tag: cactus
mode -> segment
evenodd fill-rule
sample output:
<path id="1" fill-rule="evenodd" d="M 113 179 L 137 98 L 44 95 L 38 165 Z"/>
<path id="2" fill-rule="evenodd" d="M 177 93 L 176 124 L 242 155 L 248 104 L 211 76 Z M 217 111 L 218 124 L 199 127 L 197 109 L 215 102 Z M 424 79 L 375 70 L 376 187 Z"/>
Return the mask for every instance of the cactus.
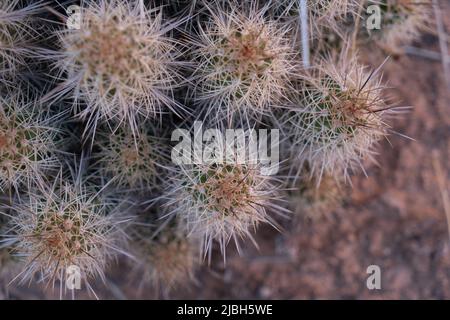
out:
<path id="1" fill-rule="evenodd" d="M 55 141 L 58 130 L 54 125 L 58 123 L 58 118 L 53 117 L 47 118 L 45 113 L 41 112 L 36 104 L 30 106 L 25 103 L 23 98 L 19 95 L 8 95 L 0 100 L 0 190 L 6 190 L 11 188 L 17 190 L 22 184 L 30 185 L 43 182 L 45 173 L 59 166 L 58 160 L 55 153 L 57 149 Z"/>
<path id="2" fill-rule="evenodd" d="M 30 24 L 31 15 L 36 14 L 41 5 L 30 5 L 22 8 L 18 8 L 20 0 L 0 0 L 0 80 L 13 84 L 14 76 L 19 70 L 26 67 L 26 57 L 31 56 L 30 42 L 32 42 L 36 34 Z"/>
<path id="3" fill-rule="evenodd" d="M 205 4 L 209 8 L 210 18 L 205 25 L 201 24 L 197 35 L 191 42 L 196 49 L 192 53 L 195 64 L 195 69 L 191 79 L 193 85 L 191 89 L 194 103 L 201 108 L 200 114 L 211 116 L 218 122 L 226 120 L 230 124 L 236 121 L 247 124 L 250 118 L 258 119 L 263 115 L 268 113 L 271 105 L 279 103 L 289 89 L 290 85 L 290 79 L 298 62 L 298 57 L 289 36 L 290 28 L 264 17 L 265 10 L 252 7 L 246 11 L 239 11 L 239 7 L 235 7 L 219 12 Z"/>
<path id="4" fill-rule="evenodd" d="M 119 128 L 113 133 L 109 133 L 108 131 L 100 132 L 98 137 L 95 141 L 95 147 L 99 150 L 92 155 L 96 160 L 94 167 L 98 168 L 99 175 L 102 177 L 107 177 L 114 180 L 115 185 L 124 189 L 128 188 L 141 190 L 150 189 L 161 183 L 169 159 L 169 149 L 165 139 L 155 135 L 155 130 L 151 130 L 145 129 L 141 126 L 138 131 L 138 135 L 135 139 L 130 129 L 124 128 Z"/>
<path id="5" fill-rule="evenodd" d="M 313 175 L 321 176 L 325 173 L 336 175 L 342 174 L 348 178 L 349 171 L 357 166 L 362 167 L 363 158 L 373 159 L 375 144 L 381 139 L 386 136 L 389 130 L 389 125 L 385 122 L 385 117 L 392 107 L 388 105 L 383 96 L 382 91 L 384 87 L 376 71 L 369 72 L 366 68 L 360 66 L 354 57 L 350 58 L 344 52 L 336 64 L 331 61 L 326 61 L 312 70 L 298 82 L 298 89 L 293 98 L 296 102 L 282 117 L 281 126 L 286 126 L 287 134 L 292 156 L 295 160 L 294 167 L 301 169 L 307 162 Z"/>
<path id="6" fill-rule="evenodd" d="M 24 260 L 25 267 L 13 280 L 20 279 L 19 283 L 31 282 L 37 275 L 44 282 L 54 285 L 58 282 L 63 286 L 67 276 L 67 271 L 70 266 L 79 267 L 81 280 L 90 288 L 88 280 L 93 277 L 104 279 L 105 270 L 113 257 L 119 254 L 127 254 L 122 248 L 127 238 L 123 231 L 124 226 L 129 223 L 130 219 L 111 209 L 116 203 L 102 199 L 99 192 L 85 184 L 81 184 L 80 180 L 73 182 L 59 174 L 56 181 L 51 185 L 41 186 L 35 190 L 30 190 L 26 198 L 17 199 L 10 207 L 11 213 L 11 219 L 8 229 L 8 233 L 2 236 L 12 244 L 12 252 Z"/>
<path id="7" fill-rule="evenodd" d="M 173 98 L 174 90 L 181 79 L 179 70 L 183 63 L 178 60 L 181 54 L 177 41 L 170 37 L 170 33 L 178 24 L 164 20 L 161 9 L 146 9 L 137 2 L 133 4 L 120 1 L 107 1 L 103 0 L 98 3 L 84 1 L 80 14 L 80 29 L 64 29 L 57 34 L 61 48 L 61 52 L 49 52 L 47 58 L 55 61 L 62 74 L 67 74 L 65 81 L 61 82 L 47 97 L 47 99 L 56 98 L 71 91 L 76 115 L 80 118 L 87 120 L 90 129 L 96 128 L 99 119 L 118 126 L 123 122 L 128 122 L 135 136 L 141 119 L 156 118 L 162 114 L 171 111 L 178 113 L 185 109 Z M 80 106 L 80 101 L 84 103 L 83 107 Z"/>
<path id="8" fill-rule="evenodd" d="M 168 296 L 171 290 L 196 280 L 196 270 L 206 257 L 211 264 L 216 247 L 225 260 L 227 245 L 234 242 L 239 254 L 244 241 L 258 245 L 254 232 L 262 223 L 281 229 L 275 215 L 321 217 L 337 208 L 346 198 L 346 184 L 359 167 L 364 171 L 366 161 L 376 162 L 377 144 L 392 132 L 388 119 L 402 109 L 394 108 L 386 94 L 380 67 L 374 70 L 361 65 L 356 46 L 361 43 L 360 30 L 351 29 L 361 17 L 368 2 L 361 0 L 307 1 L 309 18 L 300 47 L 298 0 L 235 0 L 157 1 L 160 7 L 142 0 L 81 0 L 79 13 L 69 19 L 61 15 L 67 4 L 57 5 L 50 3 L 20 7 L 21 1 L 0 1 L 0 255 L 0 284 L 44 283 L 48 286 L 60 285 L 61 295 L 72 265 L 78 268 L 85 288 L 96 296 L 90 281 L 106 280 L 110 263 L 122 256 L 130 258 L 125 265 L 139 276 L 141 285 L 148 284 Z M 226 129 L 280 129 L 283 158 L 276 157 L 276 167 L 286 165 L 284 174 L 269 176 L 262 160 L 238 159 L 227 147 L 224 162 L 211 140 L 215 134 L 201 136 L 199 141 L 214 149 L 202 149 L 202 153 L 219 158 L 181 163 L 171 156 L 187 147 L 198 157 L 196 121 L 204 121 L 220 136 Z M 431 1 L 378 0 L 382 10 L 384 27 L 367 37 L 385 49 L 396 50 L 427 28 Z M 12 86 L 21 69 L 28 66 L 28 60 L 39 63 L 37 75 L 23 86 Z M 175 129 L 188 128 L 194 126 L 194 142 Z M 41 39 L 42 48 L 30 51 L 28 45 L 34 39 Z M 172 140 L 183 139 L 174 149 L 166 136 L 172 131 Z M 28 24 L 34 14 L 44 26 Z M 68 132 L 73 139 L 70 144 L 61 133 Z M 79 18 L 79 29 L 69 23 Z M 301 59 L 311 53 L 313 60 Z"/>
<path id="9" fill-rule="evenodd" d="M 190 167 L 182 167 L 179 171 L 178 176 L 171 179 L 163 198 L 168 200 L 168 206 L 173 206 L 173 213 L 178 215 L 185 226 L 188 233 L 201 240 L 201 251 L 204 256 L 211 253 L 213 240 L 217 240 L 220 245 L 220 249 L 225 258 L 225 247 L 232 238 L 239 250 L 238 239 L 246 237 L 252 239 L 251 232 L 261 223 L 268 223 L 276 227 L 276 223 L 268 214 L 266 208 L 282 211 L 275 203 L 279 198 L 276 185 L 271 177 L 261 175 L 257 166 L 229 162 L 206 165 L 194 165 Z"/>

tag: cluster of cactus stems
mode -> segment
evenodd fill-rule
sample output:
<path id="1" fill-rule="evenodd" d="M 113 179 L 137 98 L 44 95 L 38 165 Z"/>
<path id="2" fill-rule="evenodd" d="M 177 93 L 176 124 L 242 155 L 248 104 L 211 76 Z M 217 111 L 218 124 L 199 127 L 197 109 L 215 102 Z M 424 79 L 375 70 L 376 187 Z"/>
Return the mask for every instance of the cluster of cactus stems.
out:
<path id="1" fill-rule="evenodd" d="M 197 278 L 194 271 L 205 259 L 210 260 L 216 249 L 225 257 L 228 243 L 234 242 L 239 252 L 243 240 L 257 244 L 254 235 L 259 224 L 267 223 L 278 229 L 277 217 L 294 215 L 321 216 L 335 209 L 345 197 L 345 187 L 351 174 L 361 168 L 366 160 L 375 161 L 377 143 L 392 132 L 387 118 L 397 111 L 386 97 L 380 68 L 371 69 L 360 64 L 355 48 L 371 39 L 371 46 L 396 48 L 416 37 L 429 21 L 429 1 L 379 1 L 385 25 L 372 35 L 363 29 L 349 32 L 349 26 L 363 17 L 369 0 L 333 0 L 307 1 L 311 67 L 305 68 L 300 40 L 299 0 L 270 1 L 224 1 L 214 0 L 145 2 L 141 0 L 80 1 L 79 28 L 71 28 L 60 20 L 65 7 L 15 0 L 0 0 L 0 262 L 1 286 L 35 282 L 58 287 L 62 295 L 67 290 L 64 285 L 70 265 L 79 268 L 85 289 L 96 295 L 90 281 L 104 278 L 116 256 L 127 258 L 145 281 L 164 291 Z M 223 163 L 176 164 L 171 159 L 170 131 L 180 127 L 188 128 L 200 119 L 213 128 L 279 129 L 282 137 L 280 151 L 285 157 L 279 175 L 264 175 L 258 163 L 243 163 L 232 157 Z M 12 85 L 32 61 L 48 66 L 44 73 L 34 75 L 42 83 L 42 94 L 28 94 L 22 87 Z M 38 36 L 33 28 L 38 23 L 47 24 L 44 36 Z"/>

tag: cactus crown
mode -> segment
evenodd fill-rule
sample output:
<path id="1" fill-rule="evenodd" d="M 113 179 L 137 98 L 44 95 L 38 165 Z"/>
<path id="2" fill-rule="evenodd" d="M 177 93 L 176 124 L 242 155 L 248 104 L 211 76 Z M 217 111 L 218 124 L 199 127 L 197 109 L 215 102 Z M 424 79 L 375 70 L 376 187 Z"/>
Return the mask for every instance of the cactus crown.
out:
<path id="1" fill-rule="evenodd" d="M 261 175 L 257 166 L 247 164 L 229 163 L 214 163 L 206 165 L 194 165 L 188 168 L 183 166 L 177 178 L 171 180 L 167 191 L 164 197 L 168 199 L 168 206 L 173 206 L 173 213 L 178 214 L 188 233 L 202 240 L 201 249 L 204 255 L 210 254 L 213 240 L 217 240 L 224 255 L 226 244 L 233 238 L 236 244 L 238 238 L 248 237 L 252 240 L 251 231 L 261 223 L 266 222 L 276 227 L 276 223 L 268 215 L 266 209 L 278 208 L 275 202 L 279 199 L 277 187 L 271 177 Z"/>
<path id="2" fill-rule="evenodd" d="M 138 136 L 134 137 L 132 131 L 126 128 L 120 128 L 113 134 L 106 132 L 101 133 L 95 143 L 99 151 L 93 155 L 97 160 L 95 165 L 99 170 L 101 176 L 113 178 L 115 185 L 127 188 L 138 188 L 143 189 L 153 187 L 157 182 L 161 182 L 162 175 L 165 171 L 166 163 L 169 161 L 168 148 L 163 139 L 140 127 L 138 132 Z"/>
<path id="3" fill-rule="evenodd" d="M 63 30 L 58 34 L 63 54 L 49 55 L 56 60 L 56 65 L 67 74 L 67 78 L 58 88 L 55 97 L 73 89 L 76 113 L 80 117 L 89 121 L 90 127 L 95 128 L 99 119 L 118 124 L 128 122 L 134 135 L 138 134 L 138 119 L 154 118 L 171 110 L 177 112 L 184 108 L 173 99 L 173 91 L 181 77 L 179 70 L 182 63 L 177 60 L 181 54 L 177 41 L 166 36 L 177 25 L 169 22 L 164 22 L 161 10 L 142 7 L 117 1 L 102 1 L 97 4 L 90 1 L 81 8 L 80 30 Z M 79 101 L 85 102 L 86 106 L 79 111 Z"/>
<path id="4" fill-rule="evenodd" d="M 302 168 L 307 162 L 313 174 L 320 176 L 326 172 L 333 175 L 342 173 L 347 177 L 350 169 L 357 165 L 362 166 L 361 162 L 364 157 L 371 158 L 373 145 L 388 133 L 389 127 L 385 122 L 382 115 L 389 112 L 391 106 L 387 105 L 382 94 L 383 87 L 376 72 L 369 73 L 354 60 L 343 59 L 337 64 L 325 62 L 300 82 L 297 104 L 284 115 L 284 124 L 288 128 L 293 156 L 300 160 L 297 168 Z"/>
<path id="5" fill-rule="evenodd" d="M 230 123 L 254 117 L 258 118 L 267 112 L 272 103 L 279 102 L 290 85 L 290 78 L 297 64 L 296 53 L 288 36 L 290 28 L 268 19 L 264 15 L 265 11 L 253 9 L 248 12 L 240 12 L 234 7 L 225 12 L 217 13 L 211 8 L 211 19 L 199 32 L 198 39 L 192 42 L 197 48 L 193 53 L 197 65 L 191 80 L 197 85 L 193 88 L 194 102 L 205 108 L 204 113 L 213 116 L 220 121 L 225 119 Z"/>
<path id="6" fill-rule="evenodd" d="M 15 213 L 10 222 L 10 228 L 13 232 L 5 236 L 13 245 L 13 253 L 24 258 L 26 263 L 24 269 L 15 279 L 21 277 L 21 282 L 32 280 L 36 274 L 40 274 L 41 278 L 48 283 L 61 282 L 65 280 L 67 269 L 73 265 L 78 267 L 84 280 L 97 276 L 103 279 L 106 266 L 112 256 L 125 252 L 119 247 L 125 239 L 123 232 L 119 225 L 126 223 L 130 220 L 112 213 L 112 204 L 103 201 L 93 189 L 85 186 L 77 186 L 68 181 L 64 182 L 60 181 L 51 187 L 44 187 L 30 193 L 27 199 L 20 199 L 11 206 L 11 210 Z"/>
<path id="7" fill-rule="evenodd" d="M 54 118 L 43 120 L 43 115 L 37 111 L 37 106 L 27 106 L 19 96 L 0 99 L 0 190 L 11 187 L 17 189 L 21 184 L 25 182 L 29 185 L 33 182 L 42 182 L 44 171 L 55 168 L 58 164 L 54 151 L 56 150 L 54 139 L 58 130 L 47 125 L 47 123 L 58 121 Z"/>

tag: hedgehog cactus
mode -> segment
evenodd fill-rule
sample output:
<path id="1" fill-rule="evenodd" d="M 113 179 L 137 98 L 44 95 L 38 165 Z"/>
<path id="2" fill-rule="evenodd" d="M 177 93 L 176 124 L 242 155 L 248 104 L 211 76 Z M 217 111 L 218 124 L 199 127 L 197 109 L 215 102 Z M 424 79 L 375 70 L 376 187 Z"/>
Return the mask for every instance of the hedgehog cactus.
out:
<path id="1" fill-rule="evenodd" d="M 56 98 L 71 90 L 78 117 L 88 120 L 90 128 L 95 129 L 98 120 L 115 123 L 115 127 L 127 121 L 136 135 L 139 119 L 154 118 L 170 111 L 179 112 L 184 108 L 173 99 L 173 91 L 180 79 L 179 67 L 183 64 L 177 60 L 181 54 L 176 40 L 170 38 L 168 34 L 177 24 L 164 21 L 161 10 L 146 9 L 137 2 L 133 5 L 118 1 L 107 1 L 103 0 L 98 3 L 84 1 L 81 10 L 80 29 L 68 29 L 57 34 L 61 45 L 61 52 L 49 52 L 49 59 L 54 59 L 58 68 L 67 74 L 67 78 L 48 98 Z M 79 109 L 78 102 L 84 102 L 85 108 Z"/>
<path id="2" fill-rule="evenodd" d="M 299 83 L 298 91 L 292 99 L 298 101 L 283 115 L 282 126 L 286 126 L 287 135 L 290 145 L 292 156 L 297 162 L 294 167 L 300 170 L 307 161 L 312 173 L 320 177 L 325 173 L 336 175 L 343 174 L 347 177 L 350 170 L 357 166 L 362 167 L 362 159 L 367 158 L 373 158 L 374 150 L 374 145 L 388 133 L 389 127 L 385 121 L 385 116 L 390 110 L 382 94 L 383 86 L 376 71 L 369 73 L 366 69 L 358 64 L 355 59 L 349 59 L 344 54 L 336 65 L 327 60 L 316 68 Z"/>
<path id="3" fill-rule="evenodd" d="M 150 189 L 162 181 L 162 176 L 169 161 L 169 149 L 163 138 L 158 136 L 153 132 L 140 126 L 138 131 L 138 136 L 134 137 L 130 129 L 124 128 L 117 129 L 114 133 L 100 132 L 95 144 L 98 150 L 93 156 L 98 161 L 93 166 L 98 168 L 100 176 L 109 178 L 114 180 L 114 185 L 124 188 L 140 189 L 141 190 Z"/>
<path id="4" fill-rule="evenodd" d="M 121 247 L 126 238 L 121 226 L 130 220 L 112 211 L 113 203 L 108 203 L 100 198 L 99 193 L 85 185 L 81 186 L 60 180 L 55 182 L 52 186 L 46 186 L 30 192 L 27 198 L 18 199 L 10 208 L 12 212 L 9 227 L 10 232 L 4 236 L 8 242 L 12 243 L 12 249 L 14 254 L 25 259 L 25 267 L 14 279 L 20 278 L 22 282 L 31 281 L 37 274 L 46 282 L 54 284 L 57 280 L 62 284 L 66 277 L 68 268 L 73 265 L 79 268 L 81 277 L 89 288 L 88 279 L 92 277 L 99 277 L 103 279 L 105 270 L 112 257 L 120 253 L 126 254 Z"/>
<path id="5" fill-rule="evenodd" d="M 10 188 L 17 189 L 24 183 L 28 185 L 35 183 L 42 183 L 45 172 L 58 167 L 58 162 L 55 155 L 56 147 L 54 141 L 58 130 L 49 126 L 49 123 L 57 121 L 51 118 L 44 119 L 44 114 L 38 112 L 38 106 L 27 106 L 19 96 L 11 97 L 0 98 L 0 190 L 5 190 Z"/>
<path id="6" fill-rule="evenodd" d="M 252 9 L 247 12 L 242 12 L 235 7 L 223 12 L 209 8 L 211 16 L 205 26 L 200 25 L 197 39 L 192 40 L 192 45 L 197 48 L 192 52 L 195 63 L 195 70 L 191 80 L 193 84 L 192 93 L 195 103 L 201 107 L 201 113 L 205 115 L 213 115 L 217 121 L 226 120 L 230 124 L 236 121 L 247 124 L 250 118 L 260 118 L 262 114 L 267 114 L 271 105 L 279 102 L 289 89 L 290 83 L 290 78 L 294 73 L 298 58 L 289 37 L 290 28 L 265 18 L 265 10 Z"/>
<path id="7" fill-rule="evenodd" d="M 252 239 L 251 232 L 261 223 L 268 223 L 275 226 L 275 222 L 268 214 L 266 209 L 277 209 L 279 214 L 285 210 L 277 206 L 276 202 L 279 198 L 274 178 L 260 174 L 258 167 L 250 165 L 227 162 L 225 163 L 213 163 L 209 165 L 194 165 L 188 168 L 183 166 L 177 178 L 172 179 L 165 197 L 168 201 L 168 205 L 174 207 L 173 212 L 179 216 L 186 227 L 188 233 L 202 240 L 202 251 L 204 255 L 211 253 L 213 239 L 218 241 L 223 255 L 225 255 L 225 248 L 228 242 L 233 238 L 239 250 L 238 238 L 248 237 Z"/>
<path id="8" fill-rule="evenodd" d="M 358 167 L 364 169 L 365 160 L 375 161 L 376 145 L 392 131 L 386 119 L 402 108 L 394 109 L 385 95 L 380 69 L 370 70 L 360 64 L 356 53 L 359 30 L 351 29 L 361 17 L 368 2 L 364 0 L 334 0 L 302 1 L 301 18 L 298 0 L 235 0 L 157 1 L 162 7 L 151 7 L 143 0 L 82 0 L 77 16 L 61 16 L 66 4 L 29 5 L 20 10 L 21 0 L 0 0 L 0 250 L 0 283 L 10 282 L 9 270 L 18 271 L 10 283 L 41 282 L 60 285 L 62 295 L 71 266 L 78 269 L 85 288 L 96 295 L 90 284 L 91 279 L 105 279 L 110 262 L 120 255 L 130 258 L 140 277 L 140 284 L 149 283 L 164 292 L 194 279 L 195 270 L 206 256 L 211 261 L 213 251 L 218 247 L 225 260 L 226 246 L 233 241 L 239 253 L 242 238 L 256 244 L 253 233 L 261 223 L 279 228 L 273 214 L 291 213 L 288 208 L 311 217 L 321 216 L 337 207 L 346 195 L 343 184 Z M 375 3 L 382 9 L 384 27 L 373 33 L 373 39 L 384 48 L 398 48 L 426 28 L 431 0 L 380 0 Z M 29 27 L 30 16 L 43 8 L 40 30 L 42 48 L 31 51 L 25 48 L 38 30 Z M 29 60 L 39 62 L 39 67 L 23 86 L 10 86 L 13 81 L 30 75 L 21 71 Z M 222 141 L 228 142 L 230 128 L 238 144 L 223 148 Z M 266 167 L 268 137 L 271 142 L 270 168 Z M 201 121 L 208 122 L 210 130 L 199 135 Z M 173 149 L 165 135 L 171 131 L 173 142 L 179 137 L 178 143 Z M 286 175 L 280 175 L 272 169 L 282 167 L 287 162 Z M 148 204 L 150 210 L 137 216 L 133 212 Z M 78 176 L 62 174 L 79 167 Z M 290 206 L 283 202 L 283 194 L 290 196 Z M 186 135 L 192 124 L 194 140 Z M 61 18 L 64 23 L 51 22 L 51 17 Z M 79 26 L 71 24 L 73 18 L 79 18 Z M 245 157 L 234 147 L 244 147 Z M 283 137 L 278 146 L 278 129 Z M 60 132 L 72 132 L 60 139 Z M 284 156 L 280 164 L 279 145 Z M 289 191 L 281 189 L 290 182 Z"/>

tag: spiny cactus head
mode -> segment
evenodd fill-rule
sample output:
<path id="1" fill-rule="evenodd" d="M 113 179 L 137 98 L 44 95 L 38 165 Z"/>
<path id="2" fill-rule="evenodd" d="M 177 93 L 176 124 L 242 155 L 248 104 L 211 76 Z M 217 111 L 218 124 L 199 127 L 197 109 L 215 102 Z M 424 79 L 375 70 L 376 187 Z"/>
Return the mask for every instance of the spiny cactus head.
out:
<path id="1" fill-rule="evenodd" d="M 4 190 L 11 187 L 17 189 L 23 182 L 29 186 L 34 183 L 41 183 L 44 177 L 45 171 L 57 168 L 58 162 L 54 153 L 56 149 L 55 142 L 55 137 L 57 133 L 57 129 L 49 126 L 50 121 L 54 125 L 57 119 L 52 118 L 44 120 L 42 112 L 38 111 L 38 107 L 26 105 L 23 98 L 17 95 L 4 98 L 0 98 L 0 190 Z"/>
<path id="2" fill-rule="evenodd" d="M 289 79 L 297 63 L 296 53 L 288 36 L 290 28 L 264 17 L 265 10 L 258 10 L 254 8 L 240 11 L 235 7 L 222 12 L 217 12 L 210 8 L 211 16 L 207 23 L 198 33 L 198 39 L 193 40 L 193 45 L 197 47 L 193 54 L 197 66 L 192 79 L 195 84 L 192 94 L 196 103 L 203 108 L 202 112 L 207 115 L 213 114 L 217 120 L 227 119 L 228 123 L 253 117 L 257 118 L 266 113 L 271 104 L 279 101 L 284 95 L 289 86 Z"/>
<path id="3" fill-rule="evenodd" d="M 187 229 L 187 233 L 202 240 L 201 250 L 204 256 L 211 253 L 213 239 L 218 241 L 222 252 L 225 256 L 225 247 L 232 238 L 238 247 L 237 239 L 247 237 L 252 240 L 251 232 L 261 223 L 275 224 L 268 214 L 265 208 L 275 208 L 278 197 L 277 188 L 272 178 L 260 174 L 257 166 L 233 163 L 215 163 L 207 165 L 194 165 L 188 168 L 183 166 L 177 178 L 171 180 L 165 197 L 169 200 L 168 205 L 173 208 L 173 213 L 177 214 Z"/>
<path id="4" fill-rule="evenodd" d="M 100 175 L 114 180 L 113 183 L 117 186 L 124 188 L 151 189 L 161 182 L 169 159 L 168 143 L 151 131 L 140 126 L 136 137 L 129 128 L 119 128 L 112 133 L 106 131 L 98 134 L 98 139 L 95 140 L 95 145 L 98 151 L 93 155 L 97 160 L 95 166 L 98 167 Z"/>
<path id="5" fill-rule="evenodd" d="M 297 102 L 290 110 L 283 115 L 282 125 L 287 125 L 287 133 L 293 158 L 297 160 L 296 168 L 302 168 L 306 162 L 310 164 L 311 173 L 320 177 L 325 173 L 348 176 L 350 170 L 357 166 L 362 166 L 362 160 L 366 158 L 373 160 L 374 144 L 387 135 L 389 128 L 384 119 L 389 112 L 391 108 L 386 102 L 382 91 L 384 87 L 376 71 L 369 73 L 365 67 L 359 65 L 354 58 L 342 58 L 336 64 L 328 60 L 315 69 L 299 83 L 299 90 L 296 94 Z"/>
<path id="6" fill-rule="evenodd" d="M 9 241 L 13 243 L 13 253 L 25 260 L 25 267 L 13 280 L 20 279 L 20 283 L 30 281 L 39 275 L 44 282 L 54 285 L 58 281 L 62 286 L 67 276 L 68 268 L 72 266 L 79 268 L 82 280 L 86 282 L 92 277 L 98 277 L 104 280 L 104 272 L 111 258 L 116 255 L 124 252 L 121 248 L 126 239 L 122 227 L 130 220 L 121 216 L 112 210 L 112 204 L 102 200 L 97 192 L 85 185 L 79 186 L 68 181 L 64 182 L 60 181 L 51 186 L 44 186 L 29 193 L 28 197 L 19 199 L 12 204 L 11 209 L 14 214 L 9 227 L 9 233 L 4 236 Z"/>
<path id="7" fill-rule="evenodd" d="M 179 71 L 182 62 L 177 61 L 181 54 L 178 43 L 166 34 L 176 27 L 175 23 L 163 21 L 161 9 L 148 9 L 137 1 L 132 4 L 127 4 L 122 1 L 109 1 L 103 0 L 98 3 L 84 1 L 80 10 L 80 29 L 64 30 L 58 34 L 62 52 L 50 56 L 61 70 L 67 72 L 67 79 L 59 85 L 59 91 L 56 91 L 55 96 L 71 90 L 75 102 L 83 101 L 85 105 L 82 110 L 75 104 L 77 116 L 89 120 L 89 124 L 94 128 L 98 119 L 118 124 L 127 121 L 135 134 L 139 119 L 154 118 L 164 113 L 181 111 L 182 107 L 173 99 L 173 90 L 181 78 Z"/>

